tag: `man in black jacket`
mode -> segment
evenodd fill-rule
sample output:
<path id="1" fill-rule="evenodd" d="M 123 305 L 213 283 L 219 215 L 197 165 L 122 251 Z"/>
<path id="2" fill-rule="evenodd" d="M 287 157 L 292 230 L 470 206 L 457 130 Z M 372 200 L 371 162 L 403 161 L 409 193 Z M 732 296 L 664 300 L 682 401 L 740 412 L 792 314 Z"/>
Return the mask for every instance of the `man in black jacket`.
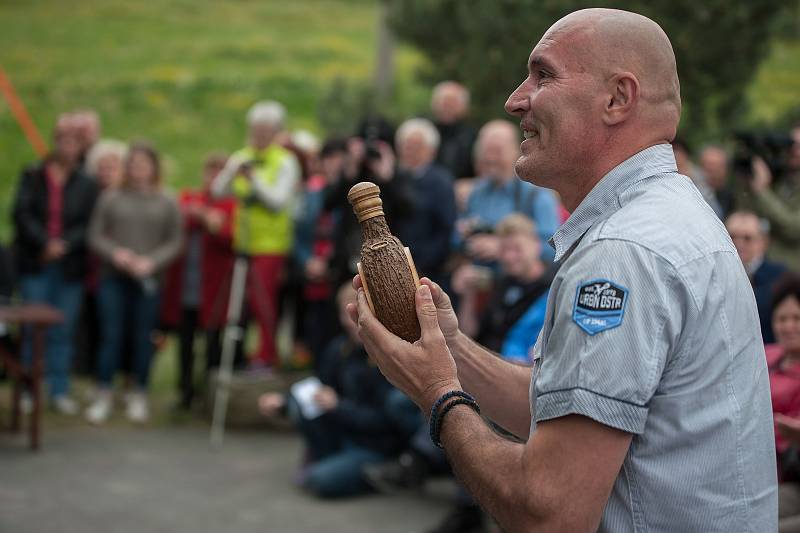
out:
<path id="1" fill-rule="evenodd" d="M 79 170 L 80 145 L 76 133 L 62 116 L 54 131 L 55 150 L 41 162 L 25 169 L 22 174 L 13 209 L 16 261 L 22 298 L 29 302 L 47 303 L 59 309 L 64 314 L 64 322 L 48 329 L 46 355 L 46 372 L 52 406 L 63 414 L 77 414 L 78 406 L 69 396 L 69 377 L 75 325 L 79 311 L 87 262 L 86 231 L 97 194 L 96 185 Z M 31 355 L 30 339 L 25 339 L 22 358 L 29 363 Z"/>
<path id="2" fill-rule="evenodd" d="M 477 130 L 465 121 L 469 108 L 470 96 L 469 91 L 462 85 L 454 81 L 444 81 L 435 86 L 431 100 L 431 109 L 435 125 L 439 133 L 441 141 L 437 151 L 436 162 L 449 170 L 455 178 L 472 177 L 476 174 L 473 167 L 473 147 L 477 137 Z"/>

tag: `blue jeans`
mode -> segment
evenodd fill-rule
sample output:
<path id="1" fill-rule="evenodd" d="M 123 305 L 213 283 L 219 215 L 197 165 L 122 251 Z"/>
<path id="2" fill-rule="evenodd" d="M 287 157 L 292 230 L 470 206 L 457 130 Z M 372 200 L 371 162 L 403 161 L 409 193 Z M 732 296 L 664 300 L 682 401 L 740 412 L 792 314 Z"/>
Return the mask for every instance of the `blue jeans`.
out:
<path id="1" fill-rule="evenodd" d="M 339 451 L 313 464 L 309 467 L 304 486 L 319 498 L 334 498 L 351 496 L 369 492 L 370 488 L 362 478 L 362 469 L 364 465 L 382 462 L 387 457 L 376 451 L 345 442 Z"/>
<path id="2" fill-rule="evenodd" d="M 312 420 L 304 418 L 294 398 L 289 394 L 287 398 L 289 418 L 293 421 L 303 437 L 313 462 L 308 468 L 303 486 L 319 498 L 338 498 L 366 493 L 372 490 L 362 477 L 362 467 L 367 464 L 383 462 L 387 457 L 383 453 L 360 446 L 348 440 L 346 433 L 330 414 L 324 414 Z"/>
<path id="3" fill-rule="evenodd" d="M 137 384 L 142 389 L 146 389 L 149 379 L 150 366 L 154 350 L 151 335 L 157 323 L 159 299 L 158 289 L 154 286 L 147 286 L 139 280 L 119 275 L 109 275 L 102 280 L 98 292 L 98 303 L 100 314 L 101 331 L 100 346 L 98 356 L 98 382 L 103 387 L 110 387 L 119 365 L 124 339 L 129 339 L 133 346 L 133 368 Z M 126 336 L 126 329 L 130 334 Z"/>
<path id="4" fill-rule="evenodd" d="M 48 328 L 46 337 L 45 360 L 45 372 L 51 398 L 66 394 L 69 389 L 69 377 L 73 353 L 74 333 L 79 313 L 83 290 L 82 282 L 66 280 L 63 275 L 63 270 L 59 262 L 51 262 L 46 265 L 40 273 L 23 275 L 20 280 L 21 295 L 26 302 L 50 304 L 60 310 L 64 316 L 64 321 Z M 32 358 L 32 342 L 30 329 L 26 328 L 23 344 L 22 355 L 24 364 L 30 365 Z"/>

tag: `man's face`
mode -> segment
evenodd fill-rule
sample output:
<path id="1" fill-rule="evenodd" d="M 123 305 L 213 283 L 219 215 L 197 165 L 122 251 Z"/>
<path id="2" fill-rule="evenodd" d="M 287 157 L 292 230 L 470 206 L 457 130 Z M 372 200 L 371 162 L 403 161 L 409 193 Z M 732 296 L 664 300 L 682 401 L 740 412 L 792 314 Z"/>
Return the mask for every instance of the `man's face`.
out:
<path id="1" fill-rule="evenodd" d="M 540 245 L 538 239 L 535 235 L 527 235 L 520 233 L 507 235 L 500 238 L 500 249 L 499 260 L 502 270 L 508 275 L 516 279 L 524 279 L 534 263 L 538 260 L 540 253 Z"/>
<path id="2" fill-rule="evenodd" d="M 504 135 L 489 135 L 480 140 L 480 150 L 476 161 L 479 175 L 483 176 L 487 176 L 495 180 L 499 180 L 513 176 L 514 164 L 519 155 L 516 139 L 510 139 Z"/>
<path id="3" fill-rule="evenodd" d="M 79 138 L 74 127 L 70 124 L 61 124 L 55 129 L 54 136 L 55 151 L 65 160 L 71 162 L 77 160 L 80 155 L 81 149 Z"/>
<path id="4" fill-rule="evenodd" d="M 333 152 L 321 158 L 320 162 L 322 174 L 326 177 L 328 183 L 333 183 L 341 175 L 345 160 L 345 152 Z"/>
<path id="5" fill-rule="evenodd" d="M 768 240 L 766 236 L 762 234 L 758 218 L 754 215 L 750 214 L 733 214 L 727 222 L 726 226 L 741 259 L 744 264 L 749 264 L 758 259 L 764 256 L 768 244 Z"/>
<path id="6" fill-rule="evenodd" d="M 463 118 L 467 110 L 464 97 L 456 87 L 447 87 L 441 91 L 439 96 L 432 104 L 432 112 L 436 120 L 443 124 L 448 124 L 453 123 Z"/>
<path id="7" fill-rule="evenodd" d="M 208 162 L 204 165 L 203 172 L 203 184 L 205 187 L 209 187 L 213 181 L 222 170 L 225 165 L 225 161 L 221 160 L 213 160 Z"/>
<path id="8" fill-rule="evenodd" d="M 576 44 L 582 44 L 585 39 L 578 30 L 551 29 L 534 48 L 529 59 L 528 76 L 509 97 L 505 105 L 506 111 L 519 117 L 526 138 L 521 145 L 521 156 L 516 163 L 517 174 L 521 179 L 562 192 L 570 192 L 574 186 L 571 177 L 580 175 L 585 162 L 592 159 L 602 138 L 600 115 L 603 103 L 599 82 L 591 72 L 591 57 L 581 57 L 586 47 L 572 48 Z"/>
<path id="9" fill-rule="evenodd" d="M 433 150 L 426 142 L 423 134 L 418 131 L 412 131 L 399 145 L 398 154 L 401 165 L 410 169 L 414 169 L 427 164 L 432 160 L 434 155 Z"/>
<path id="10" fill-rule="evenodd" d="M 707 179 L 708 185 L 715 190 L 720 190 L 725 186 L 727 177 L 728 167 L 728 161 L 727 156 L 723 150 L 713 147 L 709 147 L 704 150 L 701 155 L 700 162 L 703 172 Z"/>
<path id="11" fill-rule="evenodd" d="M 265 148 L 271 144 L 276 134 L 275 129 L 270 125 L 262 123 L 251 124 L 249 128 L 249 139 L 250 143 L 254 148 L 261 149 Z"/>

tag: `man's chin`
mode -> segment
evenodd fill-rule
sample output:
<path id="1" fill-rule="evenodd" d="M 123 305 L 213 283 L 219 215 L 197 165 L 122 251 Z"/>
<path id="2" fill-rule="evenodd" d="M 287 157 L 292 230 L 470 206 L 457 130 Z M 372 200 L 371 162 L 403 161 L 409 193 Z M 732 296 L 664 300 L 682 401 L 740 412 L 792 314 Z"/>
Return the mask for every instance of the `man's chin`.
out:
<path id="1" fill-rule="evenodd" d="M 517 175 L 521 180 L 533 183 L 536 175 L 534 162 L 531 156 L 522 155 L 515 163 L 515 171 Z"/>

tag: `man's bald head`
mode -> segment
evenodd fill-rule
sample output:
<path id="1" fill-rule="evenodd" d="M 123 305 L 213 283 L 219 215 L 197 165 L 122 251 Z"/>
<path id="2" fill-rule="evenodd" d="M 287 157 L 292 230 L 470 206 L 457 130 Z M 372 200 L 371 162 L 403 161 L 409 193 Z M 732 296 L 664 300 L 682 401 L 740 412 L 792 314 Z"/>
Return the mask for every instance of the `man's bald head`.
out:
<path id="1" fill-rule="evenodd" d="M 519 117 L 526 138 L 521 147 L 522 155 L 516 165 L 517 174 L 523 179 L 557 190 L 568 207 L 573 209 L 607 172 L 636 153 L 651 146 L 669 143 L 675 135 L 680 116 L 680 91 L 674 54 L 667 36 L 655 22 L 641 15 L 618 10 L 594 8 L 574 12 L 556 22 L 544 35 L 534 48 L 529 58 L 527 79 L 512 93 L 506 104 L 506 111 Z"/>
<path id="2" fill-rule="evenodd" d="M 633 74 L 639 82 L 640 97 L 644 106 L 652 109 L 654 117 L 672 125 L 677 128 L 681 110 L 680 88 L 675 57 L 670 41 L 663 29 L 654 21 L 640 14 L 619 10 L 603 8 L 591 8 L 574 12 L 557 21 L 546 33 L 544 39 L 550 34 L 570 34 L 576 61 L 584 68 L 605 80 L 626 72 Z"/>

